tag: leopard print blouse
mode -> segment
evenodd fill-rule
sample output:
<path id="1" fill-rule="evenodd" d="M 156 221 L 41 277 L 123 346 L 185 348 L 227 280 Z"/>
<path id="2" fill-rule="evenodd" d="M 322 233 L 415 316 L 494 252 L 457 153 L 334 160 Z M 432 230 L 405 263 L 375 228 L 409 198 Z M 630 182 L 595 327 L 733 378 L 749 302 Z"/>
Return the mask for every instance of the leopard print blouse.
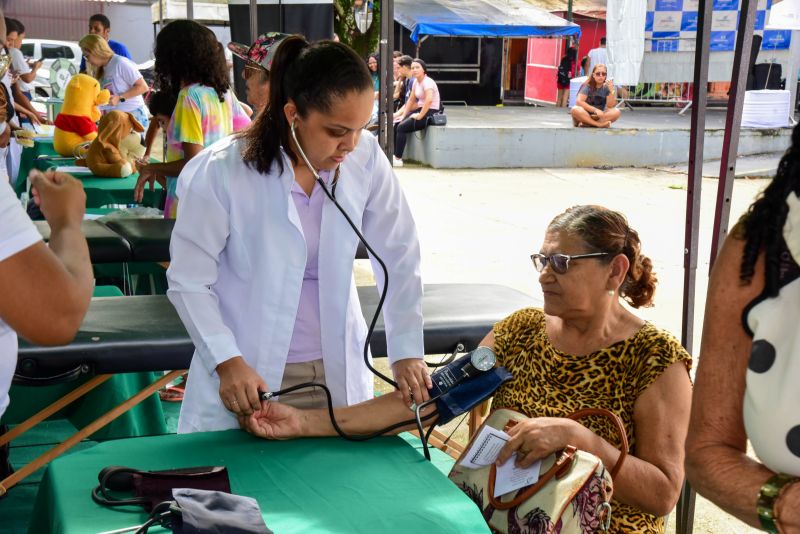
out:
<path id="1" fill-rule="evenodd" d="M 545 330 L 545 315 L 541 309 L 528 308 L 516 312 L 494 326 L 495 346 L 499 365 L 505 366 L 515 378 L 499 388 L 494 397 L 492 409 L 510 408 L 532 417 L 563 417 L 580 409 L 603 407 L 617 414 L 625 426 L 631 455 L 637 454 L 633 418 L 634 405 L 639 395 L 649 386 L 674 362 L 683 361 L 689 371 L 691 367 L 691 357 L 674 337 L 647 322 L 631 337 L 591 354 L 576 356 L 561 352 L 551 345 Z M 610 532 L 635 532 L 664 533 L 664 519 L 643 512 L 632 506 L 614 501 Z M 615 446 L 620 445 L 612 424 L 605 418 L 590 417 L 582 420 L 583 424 Z"/>

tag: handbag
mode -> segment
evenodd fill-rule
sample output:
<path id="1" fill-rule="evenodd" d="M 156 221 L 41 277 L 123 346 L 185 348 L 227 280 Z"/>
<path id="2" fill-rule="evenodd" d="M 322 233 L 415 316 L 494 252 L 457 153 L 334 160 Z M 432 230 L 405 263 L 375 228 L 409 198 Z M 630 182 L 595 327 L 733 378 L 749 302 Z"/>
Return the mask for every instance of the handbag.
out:
<path id="1" fill-rule="evenodd" d="M 447 124 L 447 116 L 443 113 L 436 113 L 429 116 L 428 121 L 428 125 L 433 126 L 443 126 Z"/>
<path id="2" fill-rule="evenodd" d="M 609 473 L 598 456 L 571 446 L 542 459 L 539 479 L 533 484 L 498 497 L 494 496 L 496 469 L 494 463 L 477 469 L 462 467 L 462 461 L 472 448 L 472 443 L 484 426 L 506 431 L 528 417 L 514 410 L 500 409 L 490 414 L 450 471 L 449 478 L 476 503 L 488 525 L 496 532 L 504 534 L 512 532 L 527 533 L 582 533 L 606 532 L 609 528 L 612 510 L 610 502 L 613 491 L 613 478 L 621 467 L 628 452 L 627 438 L 620 418 L 609 410 L 589 408 L 578 411 L 566 417 L 574 420 L 593 415 L 607 417 L 612 421 L 620 437 L 621 453 L 615 467 Z"/>
<path id="3" fill-rule="evenodd" d="M 98 504 L 109 507 L 135 505 L 141 506 L 149 512 L 160 502 L 173 500 L 172 490 L 176 488 L 187 488 L 231 493 L 230 484 L 226 467 L 196 467 L 156 471 L 143 471 L 121 466 L 107 466 L 98 475 L 99 484 L 92 491 L 92 498 Z M 134 493 L 134 497 L 121 498 L 113 495 L 109 491 Z"/>

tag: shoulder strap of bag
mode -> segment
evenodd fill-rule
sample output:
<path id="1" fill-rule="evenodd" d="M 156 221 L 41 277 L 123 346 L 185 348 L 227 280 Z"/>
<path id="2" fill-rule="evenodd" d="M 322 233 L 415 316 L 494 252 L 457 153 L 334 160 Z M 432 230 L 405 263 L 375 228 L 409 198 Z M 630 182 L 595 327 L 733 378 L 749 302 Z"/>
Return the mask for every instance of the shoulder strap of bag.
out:
<path id="1" fill-rule="evenodd" d="M 537 482 L 508 502 L 504 502 L 494 497 L 494 492 L 496 476 L 496 467 L 494 463 L 490 468 L 488 483 L 488 497 L 491 504 L 498 510 L 505 510 L 519 505 L 533 496 L 549 481 L 570 465 L 577 451 L 576 447 L 568 445 L 561 453 L 551 468 L 539 478 Z M 620 455 L 614 467 L 609 471 L 612 479 L 616 476 L 629 452 L 629 446 L 626 434 L 621 419 L 611 411 L 600 408 L 586 408 L 573 413 L 567 416 L 568 419 L 576 420 L 590 416 L 603 416 L 609 418 L 616 428 L 621 444 Z"/>

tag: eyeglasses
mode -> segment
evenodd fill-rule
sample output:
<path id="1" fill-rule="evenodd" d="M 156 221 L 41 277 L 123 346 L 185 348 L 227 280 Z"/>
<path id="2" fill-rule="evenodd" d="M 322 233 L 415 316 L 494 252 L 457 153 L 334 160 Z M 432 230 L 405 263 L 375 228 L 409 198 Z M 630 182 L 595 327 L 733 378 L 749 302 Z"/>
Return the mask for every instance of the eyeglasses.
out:
<path id="1" fill-rule="evenodd" d="M 608 74 L 604 72 L 597 72 L 596 71 L 595 76 L 599 76 L 604 77 Z"/>
<path id="2" fill-rule="evenodd" d="M 553 254 L 548 256 L 538 253 L 532 254 L 531 259 L 537 272 L 542 272 L 549 262 L 552 270 L 557 274 L 565 274 L 569 267 L 569 262 L 576 259 L 593 258 L 609 255 L 607 252 L 592 253 L 575 255 Z"/>

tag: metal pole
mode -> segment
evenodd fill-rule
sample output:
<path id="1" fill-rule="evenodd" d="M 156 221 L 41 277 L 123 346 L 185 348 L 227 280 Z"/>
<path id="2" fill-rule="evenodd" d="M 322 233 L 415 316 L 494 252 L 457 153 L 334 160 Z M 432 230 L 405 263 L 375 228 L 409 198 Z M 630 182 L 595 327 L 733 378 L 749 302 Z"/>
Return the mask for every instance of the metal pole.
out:
<path id="1" fill-rule="evenodd" d="M 380 71 L 379 116 L 379 142 L 388 159 L 392 161 L 394 147 L 393 122 L 393 58 L 392 54 L 394 49 L 394 11 L 393 0 L 381 0 L 380 7 L 381 28 L 380 32 L 379 49 L 380 63 L 379 67 Z"/>
<path id="2" fill-rule="evenodd" d="M 254 42 L 258 34 L 258 19 L 257 4 L 257 0 L 250 0 L 249 14 L 250 30 L 250 43 Z"/>
<path id="3" fill-rule="evenodd" d="M 189 20 L 194 20 L 193 4 L 193 0 L 187 0 L 186 7 L 186 18 Z"/>
<path id="4" fill-rule="evenodd" d="M 731 198 L 738 148 L 741 119 L 753 39 L 756 14 L 758 4 L 757 0 L 741 0 L 741 13 L 739 23 L 726 119 L 719 178 L 710 260 L 712 266 L 727 233 L 730 211 Z"/>
<path id="5" fill-rule="evenodd" d="M 705 125 L 706 121 L 707 93 L 711 25 L 713 10 L 713 0 L 699 0 L 696 38 L 693 86 L 694 91 L 691 118 L 685 233 L 684 266 L 684 282 L 681 339 L 682 344 L 690 353 L 692 350 L 698 249 L 699 245 L 699 223 L 700 217 Z M 686 481 L 677 504 L 676 517 L 676 534 L 691 534 L 693 530 L 693 523 L 696 493 Z"/>
<path id="6" fill-rule="evenodd" d="M 568 0 L 567 13 L 567 20 L 571 22 L 573 21 L 573 0 Z"/>

